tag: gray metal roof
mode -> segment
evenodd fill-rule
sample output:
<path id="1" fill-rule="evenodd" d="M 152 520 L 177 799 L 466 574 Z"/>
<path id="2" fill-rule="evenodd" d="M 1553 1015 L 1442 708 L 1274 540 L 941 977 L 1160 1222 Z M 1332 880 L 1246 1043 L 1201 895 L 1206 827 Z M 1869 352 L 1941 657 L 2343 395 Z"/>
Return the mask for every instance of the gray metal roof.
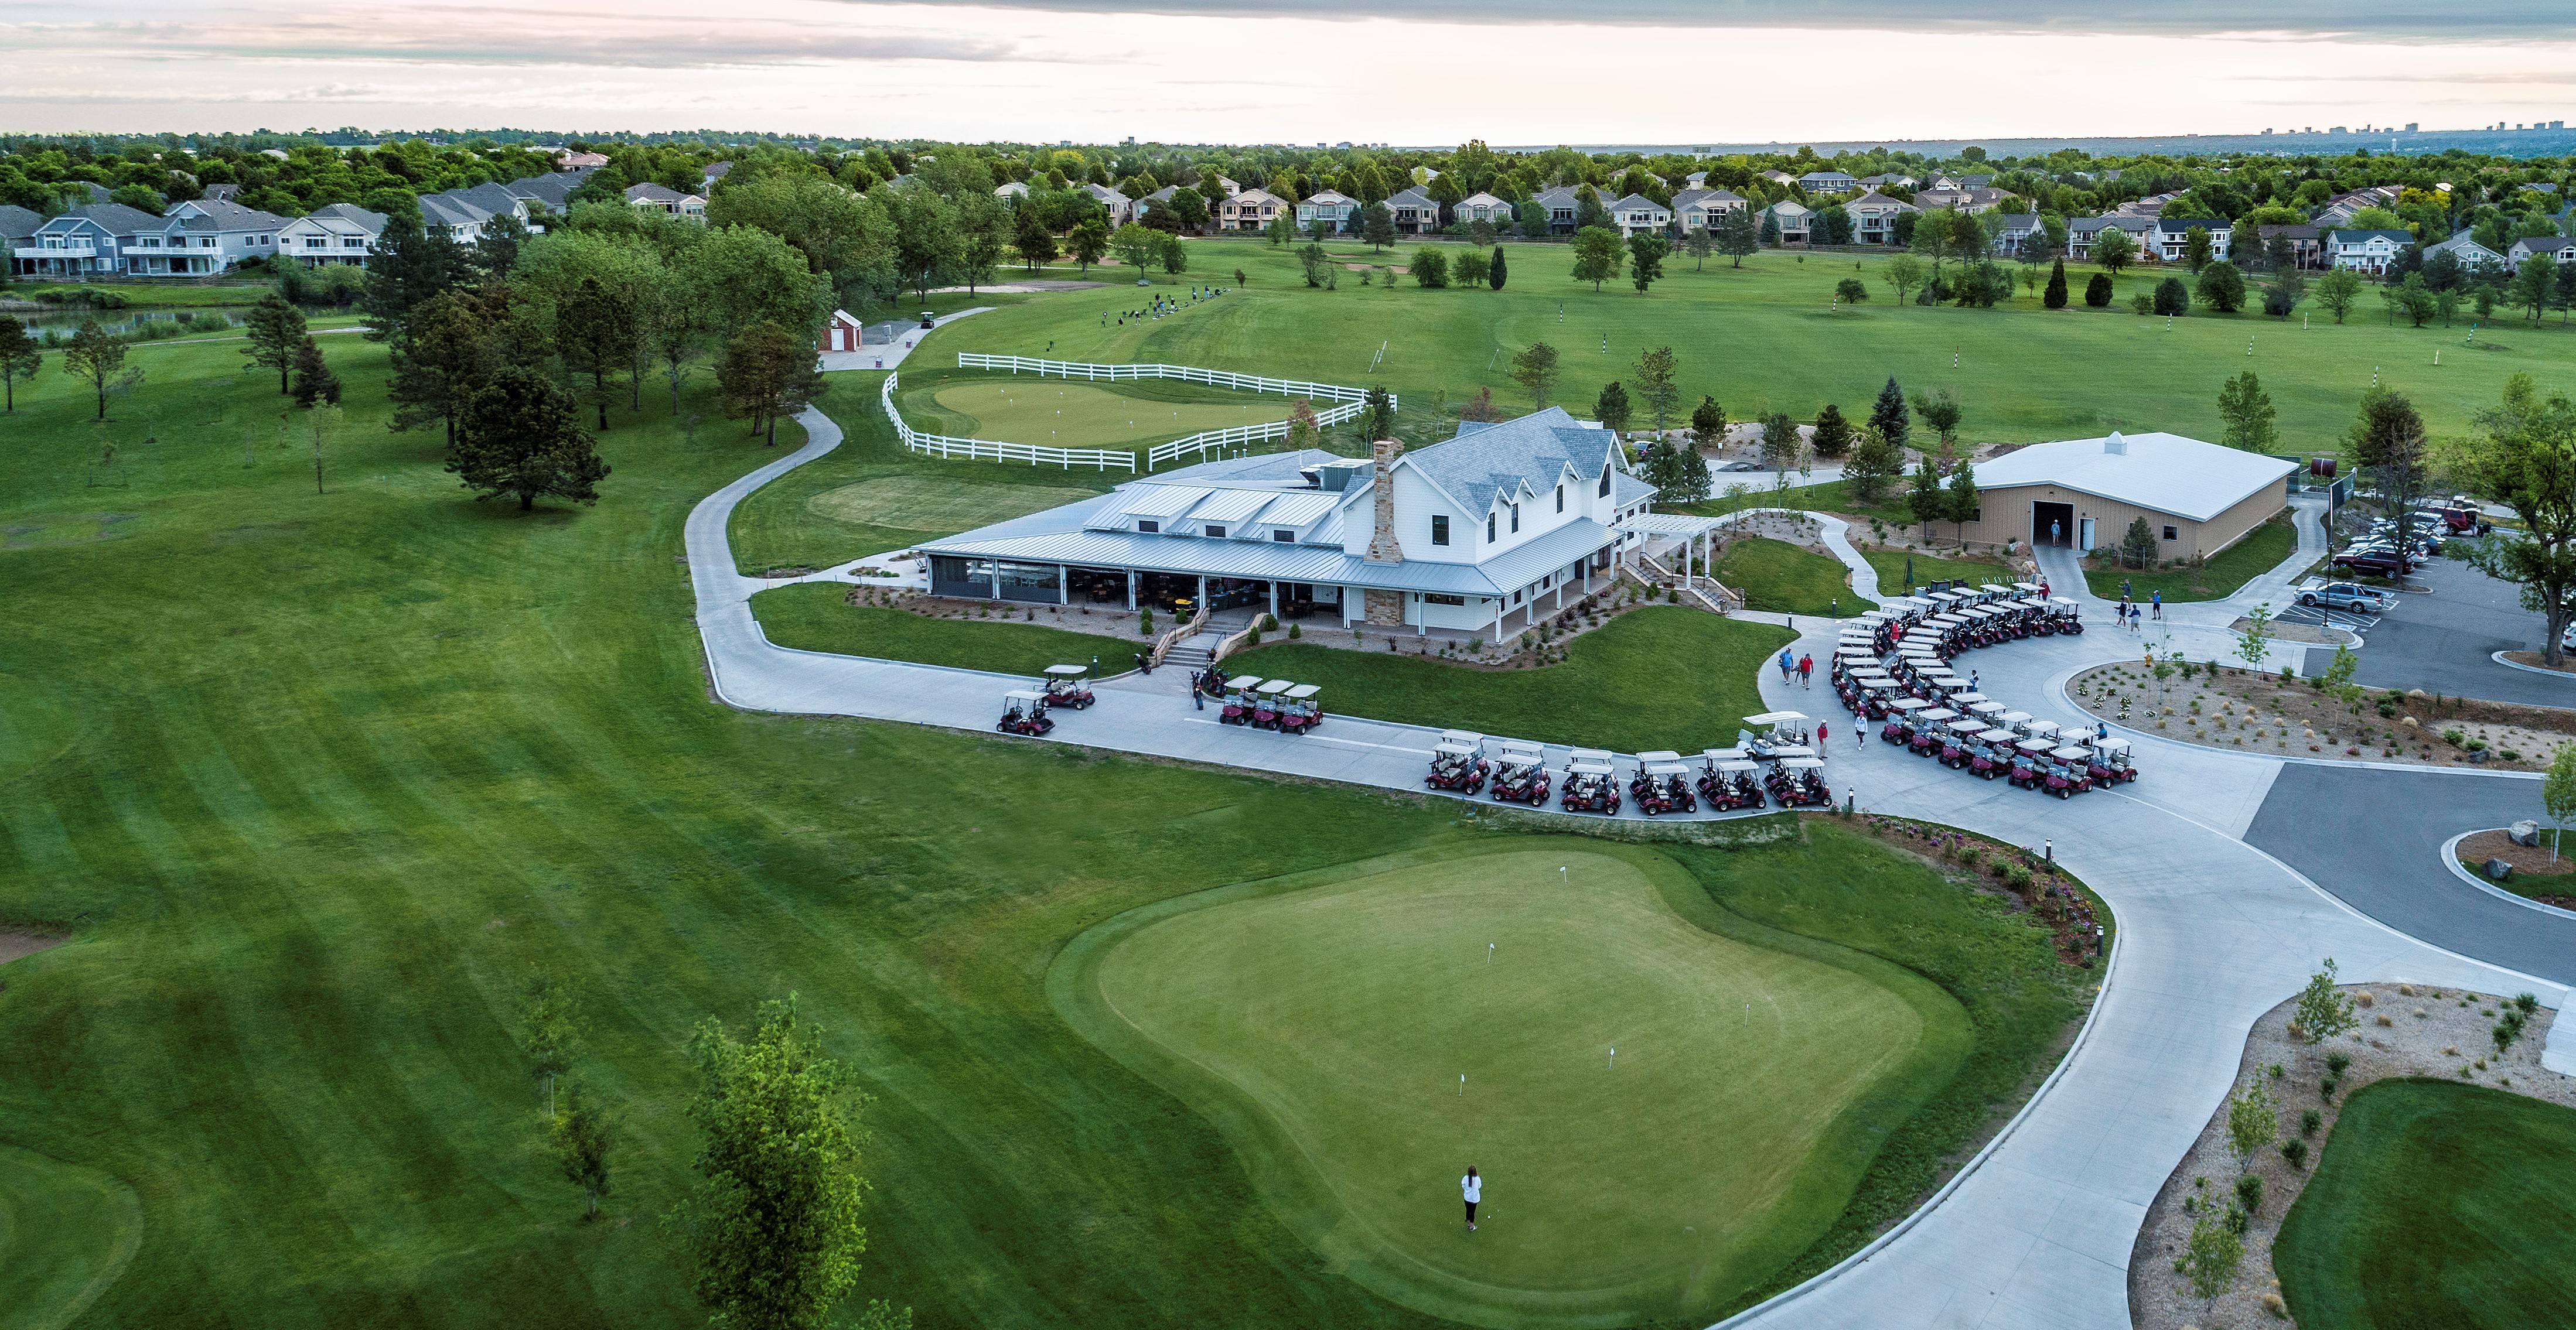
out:
<path id="1" fill-rule="evenodd" d="M 1230 577 L 1359 586 L 1491 597 L 1516 591 L 1612 542 L 1614 533 L 1598 523 L 1583 518 L 1478 564 L 1410 560 L 1378 564 L 1346 553 L 1340 545 L 1294 544 L 1252 540 L 1220 540 L 1083 529 L 1093 510 L 1112 496 L 1103 496 L 947 539 L 922 543 L 917 547 L 928 554 Z"/>
<path id="2" fill-rule="evenodd" d="M 174 206 L 173 211 L 202 213 L 215 229 L 230 231 L 255 231 L 272 230 L 284 226 L 290 219 L 226 200 L 202 199 Z"/>
<path id="3" fill-rule="evenodd" d="M 1479 425 L 1462 421 L 1454 438 L 1404 454 L 1397 465 L 1411 467 L 1471 513 L 1482 513 L 1525 486 L 1534 491 L 1548 489 L 1569 466 L 1580 480 L 1597 480 L 1604 466 L 1614 466 L 1619 444 L 1611 431 L 1583 428 L 1560 406 L 1505 421 Z"/>

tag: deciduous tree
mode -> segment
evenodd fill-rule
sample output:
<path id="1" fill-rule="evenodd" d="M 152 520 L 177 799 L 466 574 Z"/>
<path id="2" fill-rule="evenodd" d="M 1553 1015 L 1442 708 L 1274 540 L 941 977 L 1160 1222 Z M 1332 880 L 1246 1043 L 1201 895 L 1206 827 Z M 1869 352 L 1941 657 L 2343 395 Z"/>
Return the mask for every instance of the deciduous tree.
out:
<path id="1" fill-rule="evenodd" d="M 1559 352 L 1548 343 L 1538 342 L 1515 354 L 1510 363 L 1511 378 L 1531 395 L 1533 410 L 1545 409 L 1551 397 L 1559 374 Z"/>
<path id="2" fill-rule="evenodd" d="M 1882 267 L 1882 278 L 1895 290 L 1900 304 L 1909 303 L 1914 292 L 1922 288 L 1927 276 L 1924 264 L 1911 253 L 1901 253 L 1891 257 Z"/>
<path id="3" fill-rule="evenodd" d="M 2558 392 L 2542 399 L 2530 375 L 2518 372 L 2508 378 L 2499 407 L 2479 413 L 2480 434 L 2463 441 L 2468 453 L 2466 469 L 2477 487 L 2512 508 L 2521 521 L 2523 530 L 2500 529 L 2486 539 L 2467 545 L 2469 563 L 2491 576 L 2519 587 L 2524 608 L 2542 616 L 2542 661 L 2553 668 L 2561 668 L 2564 657 L 2560 644 L 2569 622 L 2576 617 L 2576 403 Z"/>
<path id="4" fill-rule="evenodd" d="M 1054 261 L 1059 252 L 1056 236 L 1034 207 L 1020 209 L 1014 220 L 1012 247 L 1027 272 L 1033 275 L 1043 266 Z"/>
<path id="5" fill-rule="evenodd" d="M 1981 498 L 1974 478 L 1972 465 L 1961 464 L 1952 471 L 1945 496 L 1945 516 L 1953 521 L 1958 542 L 1964 545 L 1964 524 L 1981 520 Z"/>
<path id="6" fill-rule="evenodd" d="M 2364 284 L 2358 275 L 2347 269 L 2337 268 L 2327 273 L 2318 280 L 2314 289 L 2315 297 L 2333 316 L 2336 324 L 2342 324 L 2349 312 L 2359 300 Z"/>
<path id="7" fill-rule="evenodd" d="M 1912 404 L 1914 412 L 1939 435 L 1941 449 L 1946 454 L 1950 449 L 1964 413 L 1963 405 L 1949 388 L 1943 387 L 1928 395 L 1916 394 Z"/>
<path id="8" fill-rule="evenodd" d="M 775 444 L 775 424 L 780 415 L 793 415 L 824 394 L 828 386 L 816 368 L 812 347 L 774 323 L 763 322 L 747 328 L 726 343 L 716 371 L 729 416 L 749 419 L 753 433 L 763 434 L 765 446 Z"/>
<path id="9" fill-rule="evenodd" d="M 574 401 L 535 370 L 508 365 L 469 401 L 459 422 L 458 440 L 444 469 L 459 476 L 464 487 L 477 491 L 477 500 L 514 494 L 522 511 L 532 510 L 538 496 L 553 495 L 584 504 L 597 502 L 596 484 L 611 471 L 598 457 L 589 436 L 579 427 Z"/>
<path id="10" fill-rule="evenodd" d="M 1637 395 L 1645 404 L 1653 428 L 1660 432 L 1666 428 L 1680 398 L 1680 389 L 1675 381 L 1678 370 L 1677 359 L 1671 347 L 1665 346 L 1641 353 L 1634 369 L 1634 378 L 1638 385 Z"/>
<path id="11" fill-rule="evenodd" d="M 95 317 L 84 319 L 62 354 L 62 369 L 89 383 L 96 397 L 96 419 L 104 420 L 106 403 L 110 392 L 140 384 L 141 369 L 123 370 L 128 348 L 123 342 L 107 332 Z"/>
<path id="12" fill-rule="evenodd" d="M 594 1094 L 585 1093 L 577 1081 L 564 1085 L 550 1126 L 549 1139 L 565 1178 L 583 1189 L 586 1220 L 597 1218 L 601 1201 L 612 1192 L 609 1156 L 614 1140 L 614 1126 L 607 1111 Z"/>
<path id="13" fill-rule="evenodd" d="M 2200 268 L 2195 292 L 2203 305 L 2216 312 L 2232 314 L 2242 309 L 2246 294 L 2246 284 L 2240 270 L 2231 262 L 2217 259 Z"/>
<path id="14" fill-rule="evenodd" d="M 632 364 L 640 333 L 634 303 L 595 277 L 585 277 L 558 301 L 556 309 L 556 342 L 571 370 L 590 377 L 598 430 L 608 429 L 609 374 Z"/>
<path id="15" fill-rule="evenodd" d="M 2134 261 L 2137 249 L 2134 239 L 2123 229 L 2106 225 L 2097 231 L 2089 251 L 2090 258 L 2108 273 L 2115 276 Z"/>
<path id="16" fill-rule="evenodd" d="M 1606 281 L 1619 275 L 1625 255 L 1625 249 L 1617 232 L 1605 227 L 1594 226 L 1578 229 L 1571 246 L 1574 256 L 1573 279 L 1593 281 L 1597 293 Z"/>
<path id="17" fill-rule="evenodd" d="M 1425 246 L 1416 250 L 1408 263 L 1408 272 L 1418 286 L 1429 289 L 1440 289 L 1449 286 L 1448 262 L 1444 251 L 1435 246 Z"/>
<path id="18" fill-rule="evenodd" d="M 2213 260 L 2213 247 L 2210 235 L 2206 228 L 2197 225 L 2186 228 L 2184 244 L 2183 262 L 2188 270 L 2195 274 L 2199 273 Z"/>
<path id="19" fill-rule="evenodd" d="M 2279 445 L 2273 404 L 2254 372 L 2249 370 L 2235 375 L 2223 384 L 2217 399 L 2218 410 L 2225 424 L 2221 442 L 2226 446 L 2252 452 L 2268 452 Z"/>
<path id="20" fill-rule="evenodd" d="M 1732 257 L 1731 267 L 1740 269 L 1742 258 L 1757 252 L 1761 244 L 1761 230 L 1754 221 L 1750 207 L 1746 205 L 1724 210 L 1717 231 L 1717 250 Z"/>
<path id="21" fill-rule="evenodd" d="M 1079 275 L 1087 277 L 1088 268 L 1099 261 L 1109 251 L 1110 235 L 1105 221 L 1096 216 L 1087 217 L 1070 231 L 1067 237 L 1067 252 L 1077 260 Z"/>
<path id="22" fill-rule="evenodd" d="M 1649 233 L 1641 233 L 1628 237 L 1626 242 L 1630 257 L 1630 274 L 1635 287 L 1641 294 L 1647 292 L 1652 283 L 1663 275 L 1662 261 L 1669 251 L 1669 245 L 1661 236 Z"/>
<path id="23" fill-rule="evenodd" d="M 1836 289 L 1837 298 L 1844 304 L 1855 304 L 1866 302 L 1870 296 L 1866 284 L 1857 277 L 1845 277 L 1838 281 Z"/>
<path id="24" fill-rule="evenodd" d="M 2329 956 L 2305 985 L 2298 1000 L 2293 1021 L 2312 1043 L 2321 1043 L 2353 1029 L 2358 1025 L 2352 998 L 2338 988 L 2339 971 L 2335 961 Z"/>

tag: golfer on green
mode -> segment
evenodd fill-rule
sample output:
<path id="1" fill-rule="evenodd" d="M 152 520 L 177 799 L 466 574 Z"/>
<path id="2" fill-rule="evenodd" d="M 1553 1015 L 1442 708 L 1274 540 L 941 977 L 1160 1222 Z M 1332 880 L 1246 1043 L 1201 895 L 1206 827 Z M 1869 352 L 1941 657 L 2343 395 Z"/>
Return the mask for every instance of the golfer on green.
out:
<path id="1" fill-rule="evenodd" d="M 1481 1181 L 1476 1167 L 1470 1166 L 1462 1179 L 1462 1187 L 1467 1230 L 1476 1231 L 1475 1213 L 1481 1192 Z"/>

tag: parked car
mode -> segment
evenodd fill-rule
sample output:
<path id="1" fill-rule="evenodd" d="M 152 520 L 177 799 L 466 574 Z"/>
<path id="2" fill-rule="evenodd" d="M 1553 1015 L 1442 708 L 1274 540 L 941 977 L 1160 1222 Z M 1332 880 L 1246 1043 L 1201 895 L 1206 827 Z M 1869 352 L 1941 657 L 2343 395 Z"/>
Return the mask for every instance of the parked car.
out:
<path id="1" fill-rule="evenodd" d="M 2385 613 L 2388 601 L 2379 591 L 2348 581 L 2326 581 L 2322 579 L 2311 579 L 2297 588 L 2297 603 L 2303 606 L 2318 607 L 2350 613 L 2376 615 Z"/>
<path id="2" fill-rule="evenodd" d="M 1748 472 L 1758 472 L 1768 469 L 1758 462 L 1749 460 L 1740 460 L 1723 464 L 1715 467 L 1716 471 L 1733 473 Z"/>
<path id="3" fill-rule="evenodd" d="M 2403 576 L 2414 565 L 2401 553 L 2392 549 L 2373 549 L 2364 548 L 2345 551 L 2332 559 L 2332 566 L 2356 571 L 2396 577 Z"/>

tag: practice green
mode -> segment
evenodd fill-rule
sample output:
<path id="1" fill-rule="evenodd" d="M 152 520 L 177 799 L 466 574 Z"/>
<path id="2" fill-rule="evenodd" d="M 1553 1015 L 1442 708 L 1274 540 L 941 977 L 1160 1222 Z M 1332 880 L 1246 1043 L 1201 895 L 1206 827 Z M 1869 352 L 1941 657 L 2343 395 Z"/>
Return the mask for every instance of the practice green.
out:
<path id="1" fill-rule="evenodd" d="M 69 1324 L 124 1271 L 140 1245 L 143 1210 L 132 1190 L 104 1172 L 0 1144 L 0 1322 L 27 1330 L 47 1330 Z"/>
<path id="2" fill-rule="evenodd" d="M 806 503 L 813 511 L 834 521 L 948 535 L 1092 497 L 1093 491 L 920 476 L 890 476 L 849 484 L 811 496 Z"/>
<path id="3" fill-rule="evenodd" d="M 1363 1285 L 1422 1309 L 1484 1325 L 1610 1325 L 1707 1312 L 1774 1271 L 1822 1234 L 1876 1145 L 1836 1139 L 1842 1116 L 1858 1101 L 1918 1076 L 1925 1012 L 1874 976 L 1734 940 L 1694 921 L 1716 909 L 1690 877 L 1660 856 L 1573 841 L 1364 865 L 1320 881 L 1225 888 L 1131 912 L 1070 956 L 1075 1006 L 1094 994 L 1107 1017 L 1078 1023 L 1114 1047 L 1144 1043 L 1181 1070 L 1179 1090 L 1234 1134 L 1271 1204 Z M 1473 1163 L 1489 1178 L 1479 1233 L 1465 1232 L 1457 1178 Z"/>
<path id="4" fill-rule="evenodd" d="M 1132 396 L 1087 383 L 1029 377 L 1012 380 L 959 383 L 940 388 L 933 398 L 941 408 L 967 418 L 968 429 L 949 428 L 994 441 L 1066 447 L 1121 447 L 1210 430 L 1282 420 L 1289 414 L 1289 398 L 1248 396 L 1240 402 L 1172 402 Z"/>

